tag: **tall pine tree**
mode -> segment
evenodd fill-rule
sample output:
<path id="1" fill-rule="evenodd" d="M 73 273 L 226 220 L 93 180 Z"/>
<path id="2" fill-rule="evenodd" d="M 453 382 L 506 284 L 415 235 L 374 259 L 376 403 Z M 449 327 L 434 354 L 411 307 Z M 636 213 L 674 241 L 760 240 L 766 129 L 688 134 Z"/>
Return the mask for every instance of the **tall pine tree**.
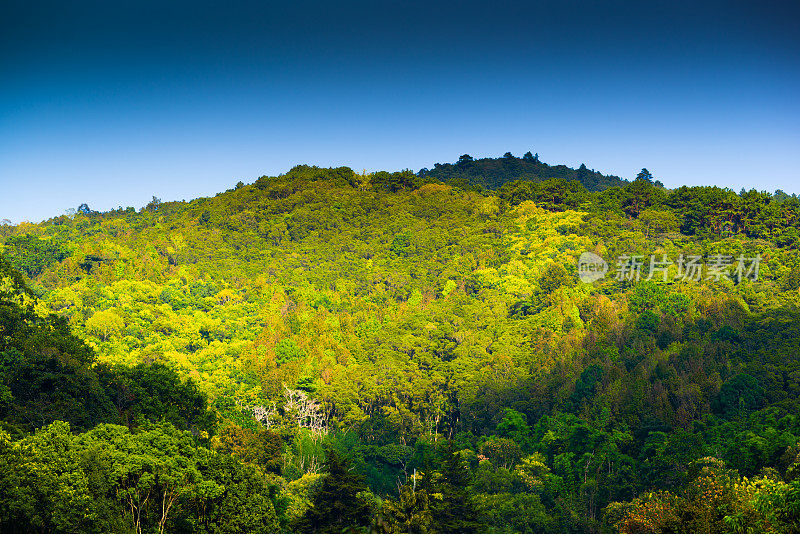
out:
<path id="1" fill-rule="evenodd" d="M 469 490 L 471 479 L 469 470 L 463 463 L 459 454 L 454 451 L 451 444 L 447 454 L 447 458 L 442 466 L 441 477 L 434 485 L 435 492 L 441 495 L 441 499 L 431 499 L 431 506 L 433 513 L 434 531 L 438 534 L 468 534 L 480 532 L 477 516 L 472 496 Z"/>

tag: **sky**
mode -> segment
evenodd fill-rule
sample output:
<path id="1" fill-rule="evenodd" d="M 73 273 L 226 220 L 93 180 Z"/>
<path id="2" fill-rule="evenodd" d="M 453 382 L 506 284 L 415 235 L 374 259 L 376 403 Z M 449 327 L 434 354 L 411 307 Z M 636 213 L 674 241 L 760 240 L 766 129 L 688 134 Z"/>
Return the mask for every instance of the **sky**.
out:
<path id="1" fill-rule="evenodd" d="M 358 171 L 418 169 L 456 160 L 462 153 L 484 158 L 535 151 L 545 163 L 587 167 L 632 180 L 643 166 L 668 187 L 706 185 L 800 193 L 800 171 L 794 160 L 800 152 L 800 7 L 799 1 L 551 1 L 437 2 L 399 1 L 277 2 L 61 1 L 3 0 L 0 15 L 0 219 L 38 222 L 85 203 L 95 210 L 144 206 L 154 195 L 165 201 L 210 196 L 263 175 L 282 174 L 295 165 L 349 166 Z"/>

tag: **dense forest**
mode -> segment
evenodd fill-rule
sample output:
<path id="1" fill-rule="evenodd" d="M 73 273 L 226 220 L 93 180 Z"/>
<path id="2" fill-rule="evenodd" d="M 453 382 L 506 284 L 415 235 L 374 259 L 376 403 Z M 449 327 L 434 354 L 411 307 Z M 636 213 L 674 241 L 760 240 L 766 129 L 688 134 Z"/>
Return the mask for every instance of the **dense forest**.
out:
<path id="1" fill-rule="evenodd" d="M 304 166 L 205 198 L 96 212 L 85 206 L 44 222 L 0 226 L 0 532 L 401 533 L 800 533 L 800 201 L 793 195 L 706 187 L 665 188 L 645 169 L 629 181 L 588 170 L 546 165 L 530 153 L 521 158 L 462 159 L 430 170 L 368 173 Z M 615 269 L 622 258 L 643 257 L 641 269 L 582 282 L 577 265 L 584 251 L 603 258 Z M 698 276 L 680 276 L 684 256 L 703 259 Z M 750 259 L 749 269 L 737 272 L 737 257 Z"/>
<path id="2" fill-rule="evenodd" d="M 538 154 L 533 154 L 529 151 L 520 158 L 513 156 L 509 151 L 502 158 L 474 158 L 468 154 L 461 155 L 456 163 L 435 164 L 433 169 L 422 168 L 417 176 L 431 178 L 453 186 L 464 188 L 469 187 L 484 189 L 498 189 L 506 183 L 521 180 L 537 182 L 556 178 L 577 181 L 590 191 L 599 191 L 611 187 L 624 185 L 626 182 L 617 176 L 601 174 L 593 169 L 589 170 L 584 163 L 577 170 L 563 165 L 551 166 L 541 161 Z"/>

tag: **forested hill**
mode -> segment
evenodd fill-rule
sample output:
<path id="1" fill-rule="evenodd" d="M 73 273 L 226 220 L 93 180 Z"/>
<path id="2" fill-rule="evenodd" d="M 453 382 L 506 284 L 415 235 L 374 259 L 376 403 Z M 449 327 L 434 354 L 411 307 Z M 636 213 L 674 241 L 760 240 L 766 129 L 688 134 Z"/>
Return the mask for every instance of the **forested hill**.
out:
<path id="1" fill-rule="evenodd" d="M 451 185 L 463 187 L 467 185 L 479 186 L 486 189 L 498 189 L 507 183 L 519 180 L 526 180 L 538 182 L 553 178 L 579 181 L 588 191 L 600 191 L 613 186 L 622 186 L 627 182 L 616 176 L 603 174 L 594 170 L 589 170 L 584 163 L 577 170 L 560 164 L 552 166 L 540 161 L 538 154 L 528 152 L 519 158 L 507 152 L 502 158 L 485 158 L 475 159 L 466 154 L 461 156 L 456 163 L 435 164 L 433 169 L 421 169 L 417 175 L 435 179 Z"/>
<path id="2" fill-rule="evenodd" d="M 0 298 L 0 532 L 339 532 L 355 528 L 389 533 L 738 532 L 796 533 L 800 518 L 800 203 L 796 197 L 709 187 L 660 188 L 644 170 L 631 182 L 592 192 L 573 179 L 513 180 L 495 191 L 456 186 L 408 171 L 359 174 L 349 169 L 297 166 L 284 175 L 239 184 L 215 197 L 94 213 L 88 206 L 40 224 L 1 225 Z"/>

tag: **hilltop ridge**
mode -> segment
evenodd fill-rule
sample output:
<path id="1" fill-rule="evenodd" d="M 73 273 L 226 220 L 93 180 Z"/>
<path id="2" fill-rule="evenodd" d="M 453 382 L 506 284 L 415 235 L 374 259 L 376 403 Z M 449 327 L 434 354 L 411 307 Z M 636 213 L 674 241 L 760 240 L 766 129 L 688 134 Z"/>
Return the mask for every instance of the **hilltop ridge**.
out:
<path id="1" fill-rule="evenodd" d="M 573 180 L 579 182 L 589 191 L 601 191 L 610 187 L 626 185 L 627 181 L 613 175 L 605 175 L 593 169 L 588 169 L 584 163 L 577 170 L 561 164 L 552 166 L 541 161 L 538 154 L 533 154 L 529 151 L 520 158 L 514 156 L 509 152 L 498 158 L 487 157 L 476 159 L 467 154 L 462 155 L 456 163 L 435 163 L 433 169 L 422 168 L 417 174 L 422 177 L 433 178 L 452 185 L 463 186 L 467 184 L 493 190 L 498 189 L 507 183 L 519 180 L 538 182 L 550 179 Z"/>

